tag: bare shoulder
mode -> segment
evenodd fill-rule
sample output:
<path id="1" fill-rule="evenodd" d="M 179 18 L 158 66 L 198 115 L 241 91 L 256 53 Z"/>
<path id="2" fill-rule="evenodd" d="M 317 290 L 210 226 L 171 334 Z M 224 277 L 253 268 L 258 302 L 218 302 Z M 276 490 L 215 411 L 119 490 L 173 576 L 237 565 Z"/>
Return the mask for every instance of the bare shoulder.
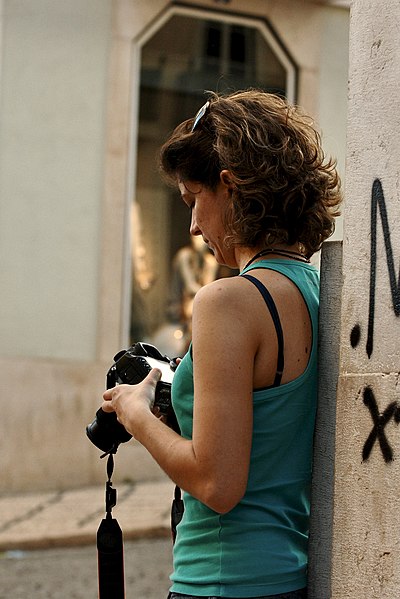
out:
<path id="1" fill-rule="evenodd" d="M 216 280 L 202 287 L 196 294 L 194 302 L 194 310 L 200 310 L 209 308 L 218 311 L 221 309 L 225 311 L 238 309 L 243 310 L 243 304 L 246 300 L 246 287 L 240 277 L 236 276 Z"/>
<path id="2" fill-rule="evenodd" d="M 238 304 L 243 308 L 244 303 L 249 300 L 251 304 L 254 296 L 249 295 L 249 289 L 253 289 L 253 285 L 249 285 L 245 278 L 240 276 L 235 276 L 219 279 L 214 281 L 201 288 L 198 292 L 195 299 L 196 304 L 205 304 L 212 303 L 215 307 L 219 304 L 223 305 L 227 303 Z M 278 272 L 268 269 L 264 269 L 251 274 L 260 280 L 274 296 L 284 296 L 298 288 L 287 277 Z M 255 291 L 253 295 L 259 295 Z"/>

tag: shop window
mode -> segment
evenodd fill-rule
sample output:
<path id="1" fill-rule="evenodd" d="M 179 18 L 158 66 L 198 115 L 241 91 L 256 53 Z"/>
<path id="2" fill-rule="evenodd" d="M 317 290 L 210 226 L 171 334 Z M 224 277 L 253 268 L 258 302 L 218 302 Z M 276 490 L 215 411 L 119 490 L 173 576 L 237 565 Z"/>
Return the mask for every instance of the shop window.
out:
<path id="1" fill-rule="evenodd" d="M 220 15 L 175 7 L 151 37 L 143 42 L 140 49 L 140 84 L 138 114 L 136 185 L 132 207 L 132 257 L 131 342 L 142 340 L 155 344 L 162 351 L 171 355 L 181 355 L 190 337 L 190 323 L 191 305 L 196 289 L 213 278 L 232 275 L 232 271 L 218 266 L 209 251 L 197 240 L 189 239 L 189 214 L 178 194 L 165 187 L 157 172 L 157 151 L 169 132 L 183 119 L 192 117 L 205 100 L 204 90 L 223 91 L 257 87 L 294 99 L 296 68 L 268 25 L 263 21 L 239 19 L 226 13 Z"/>

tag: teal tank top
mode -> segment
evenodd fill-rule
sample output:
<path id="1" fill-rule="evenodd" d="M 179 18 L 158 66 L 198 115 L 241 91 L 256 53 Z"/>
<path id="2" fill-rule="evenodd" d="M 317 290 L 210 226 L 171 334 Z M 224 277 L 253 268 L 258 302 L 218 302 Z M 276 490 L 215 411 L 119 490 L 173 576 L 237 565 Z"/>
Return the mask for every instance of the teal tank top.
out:
<path id="1" fill-rule="evenodd" d="M 254 412 L 253 437 L 248 484 L 244 497 L 230 512 L 220 515 L 189 494 L 184 492 L 185 513 L 178 529 L 174 550 L 174 570 L 171 576 L 172 591 L 189 595 L 246 598 L 289 592 L 307 586 L 307 549 L 309 525 L 312 447 L 317 398 L 317 349 L 319 286 L 319 273 L 312 265 L 289 260 L 263 260 L 253 264 L 242 273 L 258 268 L 268 268 L 283 274 L 296 284 L 306 302 L 312 322 L 313 340 L 309 362 L 303 374 L 287 384 L 253 391 Z M 172 400 L 183 437 L 190 439 L 192 435 L 193 411 L 193 362 L 189 351 L 184 357 L 175 374 L 172 389 Z"/>

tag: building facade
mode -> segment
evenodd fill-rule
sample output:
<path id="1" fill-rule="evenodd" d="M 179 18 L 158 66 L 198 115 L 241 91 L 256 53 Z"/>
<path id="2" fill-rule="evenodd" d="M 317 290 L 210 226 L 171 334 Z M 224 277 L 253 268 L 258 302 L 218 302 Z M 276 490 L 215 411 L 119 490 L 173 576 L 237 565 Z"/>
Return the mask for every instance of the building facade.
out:
<path id="1" fill-rule="evenodd" d="M 204 90 L 219 91 L 255 86 L 286 95 L 313 115 L 322 133 L 325 150 L 337 157 L 340 171 L 344 177 L 348 52 L 349 3 L 287 0 L 202 0 L 182 2 L 131 0 L 70 0 L 67 4 L 57 0 L 3 0 L 0 4 L 1 101 L 0 106 L 0 261 L 2 298 L 0 314 L 0 366 L 2 385 L 0 432 L 0 460 L 5 492 L 89 485 L 104 480 L 104 463 L 99 460 L 99 452 L 86 438 L 85 429 L 100 404 L 106 373 L 116 353 L 134 341 L 144 340 L 156 344 L 162 351 L 178 355 L 184 347 L 186 331 L 184 292 L 185 283 L 199 285 L 209 273 L 206 260 L 197 247 L 190 270 L 201 273 L 196 281 L 186 281 L 184 248 L 189 249 L 188 218 L 177 197 L 163 185 L 157 172 L 156 152 L 168 132 L 181 120 L 192 116 L 205 100 Z M 162 476 L 158 468 L 134 441 L 120 448 L 116 460 L 115 479 L 141 480 Z"/>

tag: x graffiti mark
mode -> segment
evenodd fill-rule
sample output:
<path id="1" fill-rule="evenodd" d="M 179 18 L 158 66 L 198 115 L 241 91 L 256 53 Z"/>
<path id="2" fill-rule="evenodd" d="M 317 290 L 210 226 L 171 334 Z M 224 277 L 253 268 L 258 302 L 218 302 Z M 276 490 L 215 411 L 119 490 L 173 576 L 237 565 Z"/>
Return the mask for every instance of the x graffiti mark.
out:
<path id="1" fill-rule="evenodd" d="M 393 460 L 393 451 L 386 437 L 384 430 L 389 421 L 393 418 L 396 424 L 399 424 L 400 420 L 400 407 L 396 401 L 391 402 L 386 408 L 382 414 L 380 414 L 378 408 L 376 400 L 372 390 L 370 387 L 365 387 L 363 395 L 363 402 L 368 407 L 374 424 L 373 428 L 366 441 L 363 448 L 362 457 L 363 461 L 367 460 L 369 457 L 376 440 L 378 440 L 385 462 L 389 462 Z"/>

